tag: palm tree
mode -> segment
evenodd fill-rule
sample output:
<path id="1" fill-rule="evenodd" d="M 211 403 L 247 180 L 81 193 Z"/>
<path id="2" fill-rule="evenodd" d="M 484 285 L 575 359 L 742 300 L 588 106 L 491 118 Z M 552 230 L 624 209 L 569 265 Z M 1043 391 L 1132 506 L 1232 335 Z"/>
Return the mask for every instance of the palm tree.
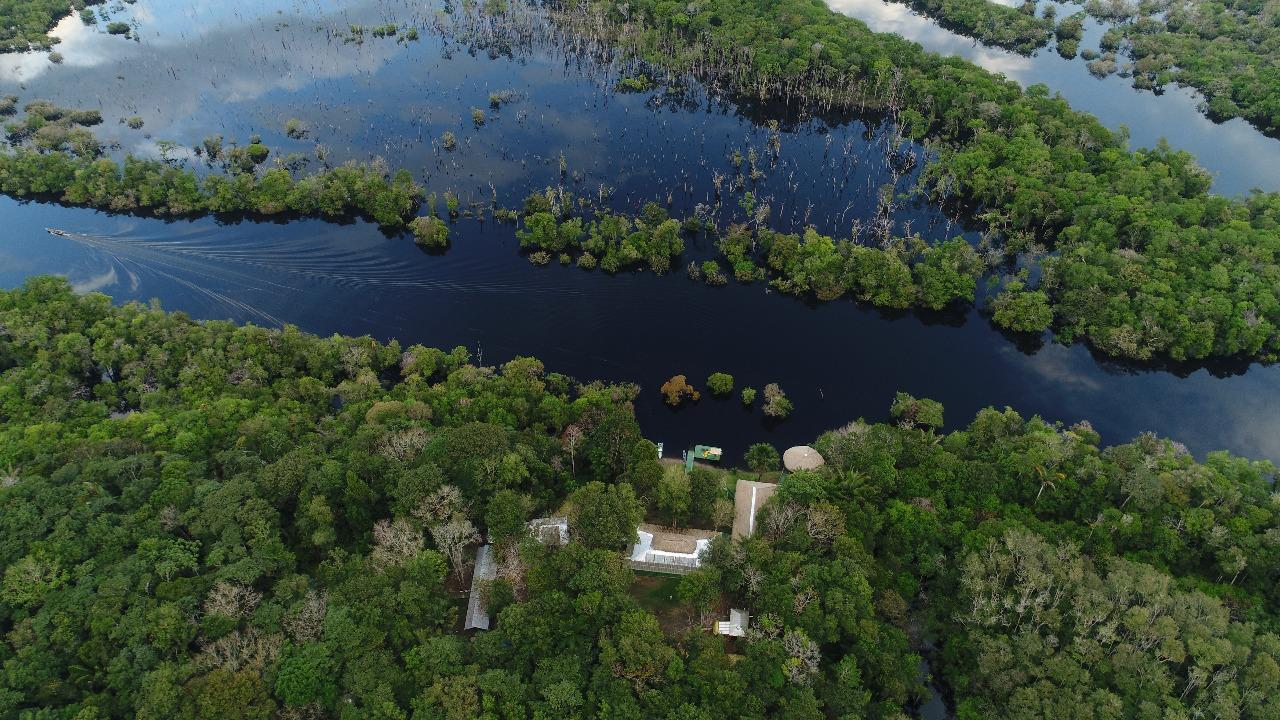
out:
<path id="1" fill-rule="evenodd" d="M 1056 491 L 1056 480 L 1065 479 L 1065 475 L 1059 471 L 1051 475 L 1046 472 L 1043 466 L 1037 465 L 1033 470 L 1040 482 L 1040 486 L 1035 499 L 1035 503 L 1037 503 L 1046 487 L 1051 488 Z"/>
<path id="2" fill-rule="evenodd" d="M 0 488 L 7 488 L 15 486 L 19 479 L 19 471 L 10 463 L 0 476 Z"/>

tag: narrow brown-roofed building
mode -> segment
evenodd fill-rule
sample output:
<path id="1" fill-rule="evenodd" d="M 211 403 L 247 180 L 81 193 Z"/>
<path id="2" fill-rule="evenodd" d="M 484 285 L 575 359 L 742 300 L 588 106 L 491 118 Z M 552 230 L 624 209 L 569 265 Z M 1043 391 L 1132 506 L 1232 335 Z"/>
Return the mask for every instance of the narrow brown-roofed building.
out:
<path id="1" fill-rule="evenodd" d="M 735 493 L 735 516 L 732 533 L 732 538 L 737 540 L 751 536 L 755 529 L 755 520 L 758 510 L 764 503 L 777 489 L 777 484 L 759 482 L 740 479 L 736 482 Z"/>

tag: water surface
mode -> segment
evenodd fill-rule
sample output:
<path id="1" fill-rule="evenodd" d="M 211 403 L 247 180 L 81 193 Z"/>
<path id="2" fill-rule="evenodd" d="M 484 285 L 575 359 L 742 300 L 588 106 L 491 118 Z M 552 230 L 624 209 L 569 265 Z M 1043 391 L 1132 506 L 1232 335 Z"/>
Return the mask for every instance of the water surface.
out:
<path id="1" fill-rule="evenodd" d="M 1240 118 L 1216 124 L 1200 111 L 1201 98 L 1195 90 L 1170 84 L 1161 95 L 1133 88 L 1131 79 L 1114 75 L 1099 79 L 1089 74 L 1082 59 L 1065 60 L 1051 49 L 1042 49 L 1030 56 L 987 46 L 945 28 L 903 4 L 881 0 L 827 0 L 832 9 L 864 21 L 872 30 L 899 34 L 933 52 L 963 57 L 993 72 L 1000 73 L 1024 87 L 1042 83 L 1065 98 L 1073 108 L 1094 114 L 1110 129 L 1128 128 L 1131 148 L 1154 147 L 1163 137 L 1174 148 L 1188 151 L 1214 175 L 1214 191 L 1234 196 L 1257 188 L 1266 191 L 1280 190 L 1280 140 L 1269 138 Z M 1085 21 L 1085 36 L 1079 47 L 1096 49 L 1105 26 L 1091 17 Z M 1060 19 L 1081 9 L 1076 5 L 1056 2 Z"/>
<path id="2" fill-rule="evenodd" d="M 222 225 L 211 219 L 172 223 L 2 200 L 0 210 L 11 230 L 0 244 L 0 284 L 13 286 L 32 273 L 65 272 L 79 288 L 112 292 L 119 300 L 161 297 L 166 307 L 206 318 L 230 318 L 270 325 L 285 320 L 317 333 L 352 333 L 446 347 L 465 345 L 491 365 L 518 355 L 536 355 L 552 369 L 586 379 L 631 380 L 645 387 L 637 412 L 646 434 L 674 449 L 698 442 L 720 444 L 735 458 L 752 441 L 796 444 L 858 417 L 884 421 L 896 390 L 944 401 L 950 424 L 965 423 L 983 406 L 1008 406 L 1068 423 L 1088 418 L 1110 443 L 1150 430 L 1179 439 L 1199 454 L 1222 448 L 1258 457 L 1280 458 L 1280 419 L 1270 406 L 1280 384 L 1278 369 L 1255 367 L 1243 374 L 1219 378 L 1203 368 L 1182 377 L 1169 372 L 1140 371 L 1097 361 L 1085 348 L 1048 345 L 1024 352 L 971 311 L 958 317 L 891 316 L 845 301 L 812 307 L 753 285 L 710 289 L 678 275 L 624 274 L 615 277 L 556 266 L 533 268 L 513 248 L 509 229 L 466 222 L 455 226 L 454 246 L 447 255 L 427 257 L 406 239 L 388 238 L 366 223 L 343 226 L 308 219 L 284 225 L 253 223 Z M 794 416 L 777 424 L 731 400 L 708 399 L 675 412 L 662 405 L 657 388 L 668 376 L 682 372 L 698 383 L 715 370 L 734 374 L 740 387 L 780 382 L 795 404 Z M 88 233 L 73 239 L 46 235 L 48 224 Z"/>
<path id="3" fill-rule="evenodd" d="M 1066 424 L 1087 417 L 1110 443 L 1150 430 L 1180 439 L 1198 454 L 1222 448 L 1253 456 L 1280 458 L 1280 422 L 1267 405 L 1280 384 L 1276 368 L 1149 370 L 1097 361 L 1084 347 L 1029 346 L 1000 334 L 974 311 L 945 314 L 887 314 L 846 301 L 812 306 L 753 285 L 710 288 L 675 274 L 625 273 L 615 277 L 558 266 L 534 268 L 516 250 L 510 228 L 463 219 L 453 226 L 453 248 L 443 257 L 424 254 L 405 237 L 388 237 L 367 223 L 164 221 L 0 199 L 0 285 L 15 286 L 34 273 L 64 273 L 82 290 L 103 290 L 121 300 L 159 298 L 168 309 L 268 325 L 292 323 L 312 332 L 351 333 L 444 347 L 465 345 L 491 365 L 521 354 L 538 356 L 552 369 L 579 377 L 638 381 L 645 389 L 636 411 L 647 434 L 673 450 L 696 443 L 720 444 L 735 459 L 750 442 L 798 443 L 858 417 L 882 421 L 896 390 L 941 399 L 952 426 L 967 422 L 980 407 L 1009 405 Z M 458 189 L 466 201 L 516 203 L 528 192 L 561 183 L 580 195 L 601 196 L 612 207 L 631 211 L 654 199 L 681 216 L 716 201 L 715 184 L 729 185 L 737 173 L 731 154 L 757 152 L 763 177 L 743 183 L 772 205 L 771 225 L 787 230 L 811 223 L 825 232 L 847 234 L 857 222 L 870 235 L 882 186 L 910 187 L 911 175 L 891 160 L 920 150 L 894 142 L 892 129 L 853 120 L 832 126 L 812 119 L 782 118 L 776 160 L 769 157 L 771 131 L 692 83 L 680 93 L 615 94 L 612 88 L 623 68 L 596 65 L 546 43 L 463 42 L 434 32 L 435 14 L 400 0 L 170 3 L 141 0 L 134 7 L 140 42 L 85 31 L 64 43 L 65 64 L 54 68 L 6 58 L 0 90 L 104 111 L 102 135 L 120 144 L 112 153 L 158 153 L 158 140 L 173 139 L 187 146 L 214 132 L 244 142 L 255 131 L 279 154 L 315 169 L 321 144 L 329 163 L 382 157 L 390 168 L 406 167 L 431 190 Z M 793 417 L 778 424 L 730 399 L 710 399 L 674 412 L 662 404 L 656 387 L 678 372 L 698 383 L 715 370 L 735 374 L 739 388 L 779 382 L 796 405 Z M 935 207 L 904 203 L 891 216 L 892 229 L 918 231 L 931 241 L 969 232 Z M 422 40 L 345 42 L 342 31 L 351 23 L 375 24 L 393 19 L 422 27 Z M 740 192 L 722 192 L 721 223 L 741 219 Z M 312 129 L 306 139 L 285 138 L 284 121 L 296 117 Z M 713 253 L 706 238 L 691 240 L 685 260 Z M 446 129 L 457 134 L 459 148 L 445 153 L 437 140 Z M 143 130 L 130 130 L 116 119 L 137 114 L 147 121 Z M 488 94 L 507 90 L 513 100 L 494 111 Z M 175 150 L 174 161 L 204 168 L 192 154 Z M 483 127 L 472 124 L 471 108 L 486 110 Z M 66 229 L 73 237 L 51 236 L 45 227 Z"/>

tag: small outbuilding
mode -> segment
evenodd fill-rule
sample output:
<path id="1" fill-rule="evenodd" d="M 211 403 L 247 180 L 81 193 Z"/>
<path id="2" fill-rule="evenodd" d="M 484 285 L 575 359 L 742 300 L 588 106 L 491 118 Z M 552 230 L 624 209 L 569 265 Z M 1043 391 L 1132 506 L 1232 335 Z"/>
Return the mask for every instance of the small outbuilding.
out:
<path id="1" fill-rule="evenodd" d="M 749 615 L 746 610 L 736 609 L 729 609 L 729 621 L 718 621 L 716 624 L 716 631 L 718 634 L 736 637 L 743 637 L 748 627 L 749 621 Z"/>
<path id="2" fill-rule="evenodd" d="M 552 547 L 559 547 L 569 544 L 569 529 L 567 517 L 548 517 L 546 518 L 539 518 L 529 521 L 527 525 L 530 533 L 541 544 Z"/>
<path id="3" fill-rule="evenodd" d="M 795 446 L 786 450 L 783 455 L 783 462 L 785 469 L 789 472 L 804 470 L 815 470 L 826 464 L 820 453 L 815 449 L 809 446 Z"/>

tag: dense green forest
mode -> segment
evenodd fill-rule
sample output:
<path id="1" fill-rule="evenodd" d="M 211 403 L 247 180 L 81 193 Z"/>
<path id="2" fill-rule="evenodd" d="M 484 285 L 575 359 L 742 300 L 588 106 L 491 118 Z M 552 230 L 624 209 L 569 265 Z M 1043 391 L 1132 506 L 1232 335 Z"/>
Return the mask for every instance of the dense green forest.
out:
<path id="1" fill-rule="evenodd" d="M 172 217 L 191 217 L 214 213 L 235 215 L 274 216 L 285 214 L 330 218 L 364 217 L 391 231 L 404 228 L 415 215 L 423 194 L 406 169 L 391 173 L 384 163 L 349 163 L 298 177 L 283 163 L 262 169 L 271 149 L 256 139 L 239 147 L 218 136 L 206 138 L 193 152 L 221 171 L 200 174 L 172 159 L 153 160 L 127 155 L 121 163 L 106 157 L 103 145 L 88 128 L 104 121 L 97 111 L 72 110 L 38 99 L 23 106 L 24 117 L 5 123 L 5 133 L 13 149 L 0 154 L 0 192 L 20 198 L 48 198 L 69 204 L 109 210 Z M 10 96 L 0 101 L 0 115 L 16 113 L 18 98 Z M 172 143 L 161 143 L 170 152 L 178 146 Z"/>
<path id="2" fill-rule="evenodd" d="M 689 277 L 714 285 L 726 284 L 729 274 L 742 283 L 764 280 L 785 293 L 828 302 L 847 296 L 881 307 L 899 309 L 918 307 L 940 310 L 954 304 L 975 302 L 978 281 L 989 269 L 976 250 L 961 237 L 931 245 L 917 235 L 905 238 L 888 238 L 874 246 L 851 239 L 836 240 L 808 229 L 802 233 L 785 233 L 737 222 L 722 230 L 692 217 L 678 222 L 662 207 L 651 201 L 635 216 L 598 210 L 589 217 L 571 194 L 558 187 L 526 197 L 518 239 L 535 264 L 546 264 L 554 257 L 589 271 L 599 267 L 609 273 L 640 267 L 661 274 L 672 270 L 672 260 L 684 250 L 684 235 L 712 233 L 719 257 L 687 266 Z M 1027 313 L 1018 314 L 1023 322 L 1015 323 L 1000 314 L 994 319 L 1005 328 L 1042 332 L 1049 324 L 1047 300 L 1038 292 L 1043 311 L 1031 328 L 1026 326 Z M 1011 293 L 1029 294 L 1010 283 L 994 302 L 1002 308 Z"/>
<path id="3" fill-rule="evenodd" d="M 47 49 L 55 43 L 47 34 L 61 19 L 76 10 L 82 10 L 91 5 L 103 4 L 104 0 L 0 0 L 0 52 L 26 51 L 36 49 Z"/>
<path id="4" fill-rule="evenodd" d="M 646 0 L 623 4 L 596 2 L 551 10 L 552 19 L 574 33 L 599 39 L 627 58 L 675 74 L 688 72 L 743 99 L 785 100 L 814 112 L 838 110 L 886 118 L 905 140 L 921 141 L 930 152 L 915 189 L 918 197 L 955 206 L 981 221 L 1001 243 L 1008 264 L 1038 265 L 1043 272 L 1010 279 L 993 305 L 997 323 L 1030 332 L 1051 328 L 1062 341 L 1085 340 L 1106 354 L 1125 358 L 1195 360 L 1232 355 L 1273 362 L 1280 351 L 1280 195 L 1271 192 L 1231 200 L 1209 192 L 1210 178 L 1188 154 L 1161 146 L 1134 152 L 1092 116 L 1073 111 L 1041 85 L 1023 89 L 958 58 L 937 57 L 896 36 L 871 33 L 861 22 L 830 11 L 820 0 L 737 2 L 711 0 L 692 6 Z M 122 164 L 99 156 L 100 148 L 78 128 L 43 116 L 61 109 L 43 103 L 34 115 L 6 126 L 17 148 L 0 155 L 0 191 L 21 197 L 44 197 L 106 209 L 179 215 L 212 212 L 368 217 L 390 229 L 402 228 L 415 214 L 420 193 L 405 170 L 390 176 L 383 167 L 342 167 L 298 179 L 285 167 L 260 168 L 270 150 L 258 142 L 221 152 L 239 153 L 226 172 L 203 177 L 169 162 L 126 158 Z M 771 258 L 751 260 L 783 274 L 789 290 L 822 296 L 843 292 L 891 307 L 944 305 L 945 297 L 966 298 L 973 267 L 950 251 L 925 251 L 909 238 L 887 252 L 866 252 L 855 243 L 789 242 Z M 944 286 L 925 290 L 923 278 L 905 276 L 927 254 L 947 261 Z M 418 240 L 431 249 L 448 245 L 447 227 L 427 220 L 416 224 Z M 618 268 L 629 262 L 626 243 L 616 243 Z M 556 251 L 538 248 L 531 257 L 549 263 Z M 645 261 L 674 256 L 646 249 Z M 578 262 L 608 260 L 589 250 Z M 726 253 L 736 276 L 742 259 Z M 895 285 L 864 274 L 886 272 Z M 714 281 L 723 276 L 714 264 L 706 268 Z M 661 236 L 673 252 L 679 238 Z"/>
<path id="5" fill-rule="evenodd" d="M 988 0 L 906 0 L 911 7 L 924 14 L 935 19 L 944 27 L 980 40 L 984 43 L 1026 54 L 1046 45 L 1056 28 L 1051 19 L 1035 17 L 1034 3 L 1021 7 L 1013 7 Z"/>
<path id="6" fill-rule="evenodd" d="M 1272 137 L 1280 136 L 1280 14 L 1274 4 L 1249 0 L 1091 0 L 1083 5 L 1087 14 L 1109 25 L 1097 48 L 1085 48 L 1098 55 L 1088 66 L 1097 75 L 1123 71 L 1138 89 L 1157 89 L 1172 82 L 1195 88 L 1204 96 L 1204 112 L 1217 121 L 1241 117 Z M 909 4 L 951 29 L 990 44 L 1025 52 L 1047 45 L 1052 22 L 990 0 L 911 0 Z M 1064 18 L 1057 28 L 1060 55 L 1074 57 L 1078 48 L 1077 18 Z M 1122 65 L 1117 58 L 1130 61 Z"/>
<path id="7" fill-rule="evenodd" d="M 940 404 L 899 393 L 889 425 L 854 421 L 815 440 L 827 466 L 787 476 L 761 513 L 754 538 L 714 541 L 704 568 L 655 592 L 621 560 L 634 522 L 647 511 L 699 521 L 724 497 L 705 470 L 663 469 L 633 418 L 634 386 L 574 381 L 527 357 L 479 368 L 465 352 L 201 321 L 137 304 L 116 307 L 103 295 L 76 296 L 61 279 L 35 278 L 0 302 L 0 718 L 668 718 L 898 718 L 926 694 L 917 667 L 923 653 L 961 718 L 1275 718 L 1280 709 L 1280 501 L 1274 466 L 1215 453 L 1199 463 L 1175 442 L 1148 436 L 1107 448 L 1086 422 L 1066 427 L 992 408 L 947 434 Z M 495 545 L 501 572 L 487 592 L 493 630 L 459 633 L 468 557 L 481 532 Z M 560 508 L 568 500 L 572 542 L 553 550 L 524 537 L 522 521 Z M 751 612 L 751 632 L 729 641 L 702 628 L 728 605 Z M 775 469 L 778 453 L 760 445 L 747 454 L 755 473 Z"/>
<path id="8" fill-rule="evenodd" d="M 1274 4 L 1249 0 L 1170 0 L 1136 3 L 1131 0 L 1091 0 L 1085 4 L 1085 11 L 1110 26 L 1101 41 L 1101 50 L 1128 58 L 1135 88 L 1158 88 L 1171 82 L 1196 88 L 1205 98 L 1205 112 L 1216 121 L 1242 117 L 1269 136 L 1280 137 L 1280 13 Z"/>
<path id="9" fill-rule="evenodd" d="M 1020 87 L 959 58 L 934 55 L 895 35 L 871 33 L 863 22 L 833 12 L 820 0 L 708 0 L 691 7 L 663 0 L 596 1 L 555 13 L 556 21 L 578 34 L 607 39 L 623 55 L 674 71 L 690 72 L 719 88 L 748 97 L 797 103 L 814 111 L 830 109 L 880 113 L 895 121 L 903 137 L 925 143 L 932 152 L 918 189 L 933 200 L 964 204 L 1004 237 L 1010 257 L 1050 250 L 1039 289 L 1052 301 L 1054 326 L 1062 339 L 1085 339 L 1106 353 L 1135 359 L 1164 355 L 1179 359 L 1238 354 L 1272 360 L 1280 348 L 1280 260 L 1277 256 L 1280 195 L 1257 193 L 1238 200 L 1211 194 L 1209 177 L 1188 154 L 1162 147 L 1127 151 L 1124 137 L 1103 127 L 1093 116 L 1077 112 L 1043 86 Z"/>

